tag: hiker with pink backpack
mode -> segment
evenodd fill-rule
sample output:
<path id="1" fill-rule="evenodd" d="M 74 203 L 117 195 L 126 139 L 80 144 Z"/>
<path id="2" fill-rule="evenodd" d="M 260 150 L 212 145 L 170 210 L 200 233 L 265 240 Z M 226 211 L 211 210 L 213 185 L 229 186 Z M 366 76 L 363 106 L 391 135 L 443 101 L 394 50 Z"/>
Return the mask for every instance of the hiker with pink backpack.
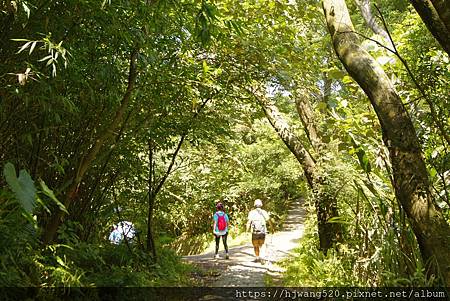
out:
<path id="1" fill-rule="evenodd" d="M 229 259 L 228 247 L 227 243 L 228 229 L 229 217 L 224 211 L 224 205 L 220 202 L 215 205 L 217 210 L 213 217 L 214 223 L 213 228 L 213 232 L 215 236 L 215 244 L 216 242 L 215 251 L 215 259 L 220 258 L 218 254 L 220 240 L 221 236 L 225 250 L 225 259 Z"/>

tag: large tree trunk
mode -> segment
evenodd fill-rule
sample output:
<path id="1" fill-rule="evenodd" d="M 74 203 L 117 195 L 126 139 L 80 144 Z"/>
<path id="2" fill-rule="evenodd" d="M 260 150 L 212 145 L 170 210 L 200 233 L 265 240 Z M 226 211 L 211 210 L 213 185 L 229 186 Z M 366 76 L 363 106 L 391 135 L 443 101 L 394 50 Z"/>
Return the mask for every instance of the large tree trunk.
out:
<path id="1" fill-rule="evenodd" d="M 270 123 L 285 144 L 301 165 L 303 169 L 309 185 L 315 198 L 315 204 L 317 212 L 319 241 L 322 252 L 326 254 L 327 252 L 340 238 L 341 233 L 339 224 L 330 222 L 330 219 L 338 217 L 337 203 L 335 194 L 330 191 L 325 179 L 318 174 L 315 161 L 311 155 L 306 149 L 280 113 L 275 105 L 271 104 L 268 100 L 261 96 L 256 96 L 266 115 Z"/>
<path id="2" fill-rule="evenodd" d="M 327 181 L 327 179 L 318 174 L 316 165 L 314 169 L 313 182 L 315 185 L 311 187 L 316 197 L 316 205 L 318 216 L 318 221 L 328 221 L 330 218 L 339 216 L 338 211 L 336 195 L 331 186 Z M 315 115 L 309 99 L 305 92 L 295 96 L 295 102 L 297 111 L 308 138 L 315 151 L 320 158 L 324 155 L 324 144 L 322 140 L 322 136 L 316 125 Z M 342 232 L 339 223 L 328 223 L 323 227 L 319 227 L 319 238 L 321 242 L 321 246 L 327 246 L 326 241 L 336 242 L 340 240 Z M 320 159 L 318 165 L 322 164 Z M 326 170 L 326 166 L 321 167 Z M 331 81 L 325 85 L 331 84 Z M 327 95 L 327 91 L 324 95 Z"/>
<path id="3" fill-rule="evenodd" d="M 379 64 L 360 45 L 352 23 L 344 0 L 323 0 L 323 6 L 327 23 L 337 55 L 349 73 L 358 83 L 367 95 L 379 119 L 382 129 L 383 141 L 389 150 L 393 173 L 395 194 L 405 211 L 407 215 L 418 242 L 424 262 L 433 274 L 442 276 L 446 285 L 450 287 L 450 228 L 440 211 L 435 207 L 432 199 L 426 166 L 422 157 L 420 145 L 410 118 L 391 82 Z"/>
<path id="4" fill-rule="evenodd" d="M 89 168 L 97 156 L 102 146 L 107 142 L 115 135 L 115 131 L 120 125 L 122 123 L 125 112 L 131 100 L 131 95 L 134 88 L 137 72 L 136 61 L 138 52 L 136 48 L 131 54 L 128 78 L 128 84 L 120 106 L 117 110 L 115 115 L 112 121 L 105 131 L 98 136 L 94 144 L 82 158 L 66 194 L 64 202 L 65 207 L 68 208 L 76 197 L 78 192 L 79 186 Z M 42 238 L 44 245 L 51 243 L 56 237 L 57 231 L 61 223 L 64 212 L 58 209 L 56 209 L 46 226 Z"/>
<path id="5" fill-rule="evenodd" d="M 314 187 L 314 176 L 316 165 L 315 160 L 304 146 L 300 140 L 291 129 L 289 125 L 281 114 L 276 106 L 272 104 L 266 99 L 262 95 L 256 98 L 263 109 L 266 116 L 268 120 L 279 136 L 291 152 L 296 158 L 301 165 L 303 169 L 309 186 L 312 188 Z"/>
<path id="6" fill-rule="evenodd" d="M 295 102 L 297 111 L 308 138 L 308 139 L 316 152 L 320 153 L 322 146 L 322 140 L 317 129 L 313 109 L 311 106 L 310 102 L 304 94 L 300 94 L 295 96 Z"/>
<path id="7" fill-rule="evenodd" d="M 447 53 L 450 57 L 450 1 L 446 0 L 410 0 L 415 9 L 418 13 L 429 30 Z"/>

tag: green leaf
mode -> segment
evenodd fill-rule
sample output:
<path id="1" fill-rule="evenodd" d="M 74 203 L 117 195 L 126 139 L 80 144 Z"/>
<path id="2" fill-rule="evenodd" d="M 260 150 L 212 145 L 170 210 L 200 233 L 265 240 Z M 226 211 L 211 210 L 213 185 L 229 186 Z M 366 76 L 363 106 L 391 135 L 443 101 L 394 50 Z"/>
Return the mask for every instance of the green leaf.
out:
<path id="1" fill-rule="evenodd" d="M 33 51 L 37 43 L 37 41 L 34 41 L 31 46 L 30 49 L 29 53 L 30 55 Z"/>
<path id="2" fill-rule="evenodd" d="M 37 61 L 39 61 L 39 62 L 47 60 L 53 57 L 51 56 L 53 55 L 49 55 L 45 57 Z"/>
<path id="3" fill-rule="evenodd" d="M 362 182 L 364 183 L 365 187 L 369 189 L 372 193 L 372 194 L 378 198 L 380 198 L 380 196 L 379 192 L 376 187 L 375 187 L 371 181 L 364 179 Z"/>
<path id="4" fill-rule="evenodd" d="M 30 41 L 26 43 L 20 48 L 20 50 L 16 53 L 20 53 L 24 50 L 29 47 L 29 45 L 33 42 Z"/>
<path id="5" fill-rule="evenodd" d="M 342 78 L 342 82 L 345 84 L 350 84 L 354 82 L 352 78 L 353 77 L 348 76 L 350 75 L 346 75 Z"/>
<path id="6" fill-rule="evenodd" d="M 371 171 L 371 166 L 368 158 L 365 151 L 361 145 L 357 142 L 353 134 L 351 133 L 349 133 L 350 138 L 354 148 L 354 152 L 351 153 L 357 152 L 356 153 L 361 167 L 365 172 L 370 173 Z"/>
<path id="7" fill-rule="evenodd" d="M 22 4 L 23 8 L 27 15 L 28 20 L 30 16 L 30 10 L 28 6 L 27 6 L 25 2 L 22 2 Z"/>
<path id="8" fill-rule="evenodd" d="M 233 21 L 230 21 L 231 24 L 234 29 L 238 35 L 242 35 L 243 31 L 242 27 L 237 23 Z"/>
<path id="9" fill-rule="evenodd" d="M 110 6 L 111 4 L 111 0 L 104 0 L 101 7 L 103 9 L 105 6 L 107 2 Z"/>
<path id="10" fill-rule="evenodd" d="M 327 108 L 327 103 L 323 102 L 319 102 L 317 105 L 317 108 L 322 111 L 326 110 Z"/>
<path id="11" fill-rule="evenodd" d="M 51 211 L 50 210 L 46 205 L 42 199 L 38 196 L 36 198 L 37 205 L 38 203 L 47 213 L 51 214 Z"/>
<path id="12" fill-rule="evenodd" d="M 40 180 L 40 185 L 42 189 L 42 192 L 54 202 L 63 212 L 68 213 L 68 212 L 65 206 L 58 200 L 54 194 L 54 192 L 49 188 L 48 187 L 43 180 Z"/>
<path id="13" fill-rule="evenodd" d="M 20 170 L 18 179 L 16 176 L 16 173 L 14 165 L 8 162 L 5 165 L 3 173 L 7 182 L 11 189 L 15 193 L 16 198 L 28 214 L 32 212 L 36 204 L 35 200 L 36 194 L 36 189 L 34 185 L 34 182 L 29 174 L 24 170 Z"/>
<path id="14" fill-rule="evenodd" d="M 361 168 L 366 172 L 369 173 L 371 170 L 371 166 L 368 158 L 365 151 L 361 147 L 357 149 L 357 154 Z"/>
<path id="15" fill-rule="evenodd" d="M 345 77 L 343 76 L 347 75 L 342 71 L 338 69 L 333 69 L 329 71 L 328 70 L 328 74 L 330 78 L 335 79 L 341 79 Z"/>
<path id="16" fill-rule="evenodd" d="M 64 261 L 60 258 L 62 257 L 56 256 L 57 263 L 63 267 L 68 268 Z"/>
<path id="17" fill-rule="evenodd" d="M 430 168 L 429 170 L 430 178 L 433 179 L 434 179 L 437 174 L 437 170 L 434 168 Z"/>
<path id="18" fill-rule="evenodd" d="M 28 142 L 32 147 L 33 143 L 32 137 L 30 133 L 27 133 L 25 136 L 27 142 Z"/>
<path id="19" fill-rule="evenodd" d="M 344 219 L 346 218 L 344 217 L 336 216 L 338 217 L 333 217 L 327 220 L 328 223 L 332 223 L 343 224 L 352 225 L 353 223 L 354 222 L 350 222 Z"/>
<path id="20" fill-rule="evenodd" d="M 210 20 L 214 20 L 216 19 L 215 15 L 214 6 L 210 5 L 206 3 L 204 5 L 204 11 L 206 15 Z"/>
<path id="21" fill-rule="evenodd" d="M 203 60 L 202 64 L 203 70 L 203 74 L 206 75 L 208 73 L 209 69 L 208 65 L 207 64 L 206 60 Z"/>

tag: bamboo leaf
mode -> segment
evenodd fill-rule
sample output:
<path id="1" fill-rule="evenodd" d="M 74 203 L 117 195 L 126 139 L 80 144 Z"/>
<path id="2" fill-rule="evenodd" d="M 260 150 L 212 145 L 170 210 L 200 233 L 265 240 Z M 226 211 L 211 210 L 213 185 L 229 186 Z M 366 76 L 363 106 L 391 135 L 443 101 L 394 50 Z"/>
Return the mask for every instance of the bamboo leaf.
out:
<path id="1" fill-rule="evenodd" d="M 22 3 L 23 8 L 27 15 L 28 20 L 30 18 L 30 14 L 31 12 L 29 8 L 26 4 L 27 3 L 23 2 Z"/>
<path id="2" fill-rule="evenodd" d="M 34 41 L 31 46 L 30 48 L 29 55 L 30 53 L 30 56 L 33 51 L 37 43 L 37 41 Z"/>
<path id="3" fill-rule="evenodd" d="M 20 50 L 16 53 L 20 53 L 24 50 L 29 47 L 29 45 L 33 42 L 30 41 L 26 43 L 20 48 Z"/>
<path id="4" fill-rule="evenodd" d="M 53 56 L 49 55 L 45 57 L 37 61 L 39 61 L 39 62 L 47 60 L 51 58 Z"/>

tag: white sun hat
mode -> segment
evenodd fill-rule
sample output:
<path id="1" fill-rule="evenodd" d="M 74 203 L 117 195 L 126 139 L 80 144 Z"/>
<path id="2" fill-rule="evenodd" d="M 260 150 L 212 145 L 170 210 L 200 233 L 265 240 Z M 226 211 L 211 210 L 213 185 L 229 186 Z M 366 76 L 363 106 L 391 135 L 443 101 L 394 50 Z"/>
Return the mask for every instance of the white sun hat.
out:
<path id="1" fill-rule="evenodd" d="M 263 205 L 262 200 L 258 199 L 257 198 L 254 202 L 254 206 L 257 207 L 262 207 Z"/>

